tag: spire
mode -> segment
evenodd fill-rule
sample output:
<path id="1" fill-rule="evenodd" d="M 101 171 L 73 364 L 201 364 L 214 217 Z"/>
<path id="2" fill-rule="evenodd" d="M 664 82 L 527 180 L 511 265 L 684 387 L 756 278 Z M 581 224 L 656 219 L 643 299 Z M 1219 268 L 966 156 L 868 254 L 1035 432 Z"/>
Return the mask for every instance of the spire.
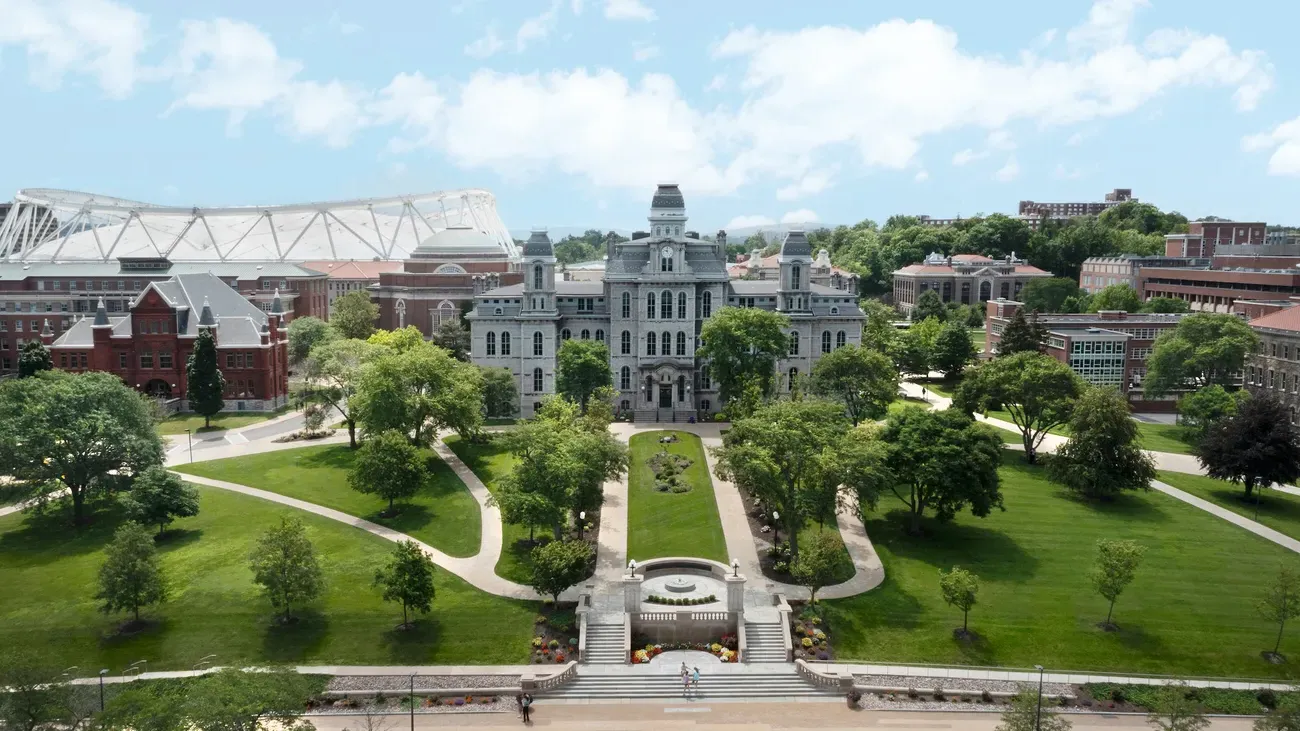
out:
<path id="1" fill-rule="evenodd" d="M 282 303 L 278 287 L 274 292 L 272 303 L 271 315 L 283 315 L 283 310 Z"/>
<path id="2" fill-rule="evenodd" d="M 265 335 L 269 335 L 269 320 L 263 320 L 260 330 L 261 334 Z"/>
<path id="3" fill-rule="evenodd" d="M 95 318 L 93 323 L 93 327 L 105 327 L 110 326 L 105 303 L 102 296 L 98 301 L 95 313 Z"/>
<path id="4" fill-rule="evenodd" d="M 53 332 L 50 324 L 48 319 L 45 319 L 40 334 L 43 337 L 53 337 Z"/>
<path id="5" fill-rule="evenodd" d="M 217 323 L 211 310 L 209 300 L 205 297 L 202 305 L 201 312 L 198 324 L 199 328 L 208 327 L 215 327 Z"/>

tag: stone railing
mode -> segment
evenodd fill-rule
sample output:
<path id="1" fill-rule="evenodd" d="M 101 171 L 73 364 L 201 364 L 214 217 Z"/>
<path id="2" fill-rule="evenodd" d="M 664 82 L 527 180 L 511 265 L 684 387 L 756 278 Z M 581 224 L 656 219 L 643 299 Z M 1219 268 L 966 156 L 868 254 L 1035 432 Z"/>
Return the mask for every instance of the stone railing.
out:
<path id="1" fill-rule="evenodd" d="M 790 617 L 792 610 L 784 594 L 775 592 L 774 597 L 780 618 L 782 629 L 783 647 L 785 655 L 785 661 L 788 662 L 793 659 L 793 640 L 791 634 L 791 626 Z"/>
<path id="2" fill-rule="evenodd" d="M 594 584 L 585 584 L 583 591 L 579 594 L 577 607 L 575 611 L 578 625 L 578 652 L 577 659 L 585 660 L 587 633 L 587 616 L 591 609 L 591 602 L 594 591 Z"/>
<path id="3" fill-rule="evenodd" d="M 631 627 L 630 617 L 625 614 L 623 625 L 623 653 L 626 665 L 632 665 Z"/>
<path id="4" fill-rule="evenodd" d="M 526 691 L 539 691 L 552 690 L 573 679 L 577 674 L 577 661 L 570 660 L 563 669 L 554 674 L 542 677 L 529 673 L 524 674 L 521 679 L 521 690 Z"/>
<path id="5" fill-rule="evenodd" d="M 807 682 L 823 687 L 841 689 L 848 691 L 854 687 L 854 678 L 852 674 L 847 672 L 841 672 L 837 670 L 819 671 L 815 669 L 803 660 L 799 659 L 795 661 L 797 671 Z"/>

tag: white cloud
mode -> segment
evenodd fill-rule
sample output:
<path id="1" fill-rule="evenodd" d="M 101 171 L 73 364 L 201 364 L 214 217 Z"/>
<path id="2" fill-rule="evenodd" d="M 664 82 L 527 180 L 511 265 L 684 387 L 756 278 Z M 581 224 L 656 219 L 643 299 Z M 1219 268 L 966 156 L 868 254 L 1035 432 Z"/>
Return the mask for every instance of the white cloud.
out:
<path id="1" fill-rule="evenodd" d="M 959 151 L 952 157 L 952 164 L 955 166 L 964 166 L 970 163 L 984 158 L 988 156 L 988 151 L 980 151 L 978 152 L 973 149 L 968 148 Z"/>
<path id="2" fill-rule="evenodd" d="M 921 169 L 915 174 L 914 179 L 917 182 L 925 182 L 930 178 L 929 173 L 925 169 Z"/>
<path id="3" fill-rule="evenodd" d="M 626 20 L 653 21 L 657 17 L 655 11 L 639 0 L 605 0 L 604 15 L 609 20 Z"/>
<path id="4" fill-rule="evenodd" d="M 138 63 L 138 57 L 144 48 L 147 23 L 145 16 L 126 6 L 109 0 L 0 0 L 0 50 L 9 45 L 23 48 L 29 60 L 29 74 L 33 83 L 44 89 L 57 89 L 67 74 L 91 76 L 108 96 L 121 99 L 130 93 L 143 72 Z"/>
<path id="5" fill-rule="evenodd" d="M 581 15 L 584 9 L 584 0 L 571 0 L 571 10 L 574 15 Z"/>
<path id="6" fill-rule="evenodd" d="M 1015 158 L 1011 156 L 1001 168 L 994 173 L 993 179 L 1002 182 L 1008 182 L 1014 180 L 1020 174 L 1020 168 Z"/>
<path id="7" fill-rule="evenodd" d="M 723 89 L 727 80 L 726 74 L 717 74 L 712 77 L 709 83 L 705 88 L 705 92 L 717 91 Z"/>
<path id="8" fill-rule="evenodd" d="M 1082 132 L 1074 132 L 1066 141 L 1066 146 L 1078 146 L 1089 136 Z"/>
<path id="9" fill-rule="evenodd" d="M 1148 0 L 1095 0 L 1084 23 L 1070 30 L 1067 35 L 1067 40 L 1072 46 L 1105 48 L 1120 45 L 1127 39 L 1134 15 L 1139 8 L 1148 6 Z"/>
<path id="10" fill-rule="evenodd" d="M 817 214 L 810 209 L 804 208 L 788 212 L 781 217 L 781 224 L 796 224 L 815 223 L 820 220 Z"/>
<path id="11" fill-rule="evenodd" d="M 523 52 L 534 41 L 545 39 L 555 29 L 560 5 L 559 0 L 553 0 L 548 9 L 537 16 L 525 20 L 517 31 L 515 39 L 515 52 Z"/>
<path id="12" fill-rule="evenodd" d="M 635 44 L 633 50 L 633 57 L 636 62 L 643 62 L 652 59 L 660 55 L 660 47 L 650 44 Z"/>
<path id="13" fill-rule="evenodd" d="M 1016 145 L 1011 138 L 1009 133 L 1004 129 L 995 129 L 989 133 L 986 142 L 987 146 L 991 149 L 1005 151 L 1015 149 Z"/>
<path id="14" fill-rule="evenodd" d="M 342 35 L 350 35 L 361 31 L 363 27 L 355 23 L 343 21 L 337 11 L 333 11 L 329 20 L 329 26 Z"/>
<path id="15" fill-rule="evenodd" d="M 733 218 L 724 226 L 724 230 L 732 230 L 768 226 L 773 226 L 777 223 L 774 219 L 764 215 L 741 215 Z"/>
<path id="16" fill-rule="evenodd" d="M 1246 136 L 1242 141 L 1242 149 L 1248 152 L 1271 151 L 1266 170 L 1270 175 L 1287 176 L 1300 176 L 1300 116 L 1277 125 L 1272 131 Z"/>
<path id="17" fill-rule="evenodd" d="M 1068 168 L 1062 163 L 1058 163 L 1053 172 L 1053 178 L 1060 180 L 1072 180 L 1080 178 L 1083 174 L 1083 170 L 1079 168 Z"/>
<path id="18" fill-rule="evenodd" d="M 392 138 L 388 144 L 393 152 L 402 152 L 419 147 L 433 146 L 437 143 L 441 129 L 446 102 L 435 84 L 420 74 L 397 74 L 367 107 L 375 125 L 396 125 L 409 135 Z"/>
<path id="19" fill-rule="evenodd" d="M 398 178 L 403 176 L 407 171 L 407 164 L 401 161 L 397 161 L 390 164 L 387 171 L 390 178 Z"/>
<path id="20" fill-rule="evenodd" d="M 785 201 L 798 199 L 810 195 L 815 195 L 829 188 L 832 184 L 830 171 L 815 171 L 806 174 L 795 183 L 778 189 L 776 193 L 777 199 Z"/>
<path id="21" fill-rule="evenodd" d="M 491 56 L 503 49 L 505 43 L 497 34 L 495 24 L 488 24 L 483 36 L 468 44 L 464 48 L 465 54 L 475 58 L 483 59 Z"/>
<path id="22" fill-rule="evenodd" d="M 323 84 L 312 82 L 295 83 L 288 88 L 282 101 L 284 122 L 296 137 L 319 137 L 330 147 L 339 148 L 347 146 L 355 132 L 367 124 L 362 109 L 367 94 L 358 88 L 336 81 Z"/>

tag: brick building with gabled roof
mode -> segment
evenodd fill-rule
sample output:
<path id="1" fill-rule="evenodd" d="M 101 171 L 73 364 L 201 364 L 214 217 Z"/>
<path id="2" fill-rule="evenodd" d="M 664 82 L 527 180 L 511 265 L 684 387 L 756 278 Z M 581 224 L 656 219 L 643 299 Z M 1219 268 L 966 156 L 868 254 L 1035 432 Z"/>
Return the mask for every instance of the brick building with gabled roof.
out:
<path id="1" fill-rule="evenodd" d="M 216 337 L 220 369 L 226 380 L 226 411 L 266 411 L 288 404 L 287 334 L 282 303 L 277 291 L 266 313 L 214 274 L 185 274 L 160 282 L 151 282 L 131 302 L 128 315 L 110 315 L 102 298 L 98 303 L 93 317 L 78 319 L 56 339 L 47 319 L 40 337 L 49 348 L 56 368 L 72 371 L 94 370 L 114 373 L 129 385 L 163 402 L 169 410 L 188 411 L 186 364 L 200 331 L 211 328 Z"/>

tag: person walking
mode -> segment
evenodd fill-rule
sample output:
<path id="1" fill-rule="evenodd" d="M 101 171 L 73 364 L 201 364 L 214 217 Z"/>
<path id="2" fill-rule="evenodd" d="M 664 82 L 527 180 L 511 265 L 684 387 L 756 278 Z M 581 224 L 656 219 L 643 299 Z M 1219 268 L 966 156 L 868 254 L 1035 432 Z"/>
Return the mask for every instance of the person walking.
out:
<path id="1" fill-rule="evenodd" d="M 531 720 L 531 712 L 532 698 L 530 694 L 524 694 L 523 697 L 521 706 L 522 710 L 523 722 L 525 724 L 529 724 Z"/>
<path id="2" fill-rule="evenodd" d="M 680 675 L 682 680 L 683 696 L 684 698 L 688 696 L 690 687 L 690 674 L 684 662 L 682 666 Z"/>
<path id="3" fill-rule="evenodd" d="M 693 693 L 698 697 L 699 691 L 699 685 L 700 675 L 698 666 L 693 668 L 691 685 Z"/>

